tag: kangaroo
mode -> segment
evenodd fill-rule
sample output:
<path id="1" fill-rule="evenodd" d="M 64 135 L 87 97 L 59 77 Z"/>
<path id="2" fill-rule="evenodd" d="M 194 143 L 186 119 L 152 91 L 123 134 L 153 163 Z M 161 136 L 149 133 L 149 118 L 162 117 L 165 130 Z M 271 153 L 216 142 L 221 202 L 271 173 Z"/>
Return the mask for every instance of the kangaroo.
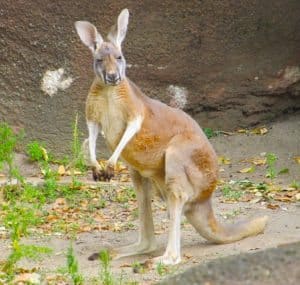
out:
<path id="1" fill-rule="evenodd" d="M 218 178 L 218 168 L 217 157 L 213 148 L 200 127 L 190 116 L 181 110 L 166 105 L 143 94 L 139 88 L 126 77 L 126 62 L 122 52 L 121 45 L 126 35 L 129 16 L 128 9 L 123 9 L 118 17 L 117 22 L 111 29 L 105 42 L 97 31 L 96 27 L 87 21 L 79 21 L 74 24 L 81 41 L 92 51 L 95 77 L 88 94 L 86 105 L 86 117 L 89 134 L 88 143 L 90 158 L 93 168 L 93 176 L 95 180 L 110 179 L 117 161 L 120 157 L 128 164 L 132 180 L 136 191 L 139 210 L 139 234 L 138 241 L 134 244 L 118 248 L 112 251 L 112 255 L 116 258 L 133 255 L 153 252 L 156 248 L 154 229 L 151 206 L 151 194 L 152 188 L 156 189 L 167 203 L 169 218 L 169 229 L 167 246 L 164 255 L 154 258 L 154 262 L 166 264 L 176 264 L 181 261 L 180 246 L 180 221 L 183 214 L 199 233 L 206 239 L 215 243 L 228 243 L 261 233 L 264 229 L 267 221 L 267 216 L 259 217 L 249 221 L 242 221 L 234 225 L 220 224 L 215 217 L 211 201 L 212 194 L 216 187 Z M 102 170 L 96 158 L 96 141 L 100 127 L 103 133 L 108 146 L 112 150 L 112 154 L 108 160 L 106 170 Z M 97 254 L 93 254 L 89 259 L 97 259 Z"/>

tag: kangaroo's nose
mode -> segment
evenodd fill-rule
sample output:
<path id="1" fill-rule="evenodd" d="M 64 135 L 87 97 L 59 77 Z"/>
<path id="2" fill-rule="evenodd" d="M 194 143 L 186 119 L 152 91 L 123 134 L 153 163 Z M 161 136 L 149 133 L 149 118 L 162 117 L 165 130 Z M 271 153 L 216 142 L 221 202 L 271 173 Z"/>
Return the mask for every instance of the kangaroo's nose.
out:
<path id="1" fill-rule="evenodd" d="M 115 83 L 118 79 L 118 74 L 116 73 L 107 73 L 106 78 L 108 82 Z"/>

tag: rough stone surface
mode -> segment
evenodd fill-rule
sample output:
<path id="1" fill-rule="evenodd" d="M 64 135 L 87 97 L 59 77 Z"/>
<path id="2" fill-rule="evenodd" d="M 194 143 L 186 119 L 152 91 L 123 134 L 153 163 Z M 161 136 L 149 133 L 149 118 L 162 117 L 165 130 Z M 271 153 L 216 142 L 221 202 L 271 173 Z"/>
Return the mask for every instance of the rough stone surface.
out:
<path id="1" fill-rule="evenodd" d="M 286 284 L 291 285 L 298 284 L 300 277 L 300 273 L 299 269 L 300 263 L 300 242 L 286 245 L 277 248 L 270 249 L 252 254 L 243 254 L 236 256 L 232 256 L 215 260 L 204 265 L 197 266 L 187 270 L 183 273 L 160 282 L 161 285 L 177 285 L 185 284 L 194 285 L 198 284 L 217 285 L 247 285 L 256 284 L 273 285 Z"/>
<path id="2" fill-rule="evenodd" d="M 231 0 L 217 1 L 204 0 L 200 1 L 143 1 L 139 0 L 107 1 L 72 0 L 68 1 L 16 0 L 8 1 L 0 0 L 0 73 L 0 120 L 5 120 L 17 128 L 24 128 L 28 139 L 39 139 L 47 142 L 48 146 L 56 153 L 66 152 L 70 148 L 72 130 L 71 126 L 77 111 L 80 115 L 80 129 L 86 133 L 84 114 L 84 101 L 93 77 L 90 52 L 81 43 L 75 32 L 73 23 L 77 20 L 88 20 L 96 25 L 101 33 L 105 35 L 121 10 L 128 7 L 131 13 L 128 35 L 123 48 L 129 65 L 128 76 L 135 82 L 150 96 L 157 97 L 166 102 L 173 101 L 168 92 L 170 85 L 179 87 L 188 93 L 185 109 L 203 126 L 227 130 L 273 120 L 287 113 L 300 109 L 300 0 L 279 0 L 269 1 L 249 0 L 235 1 Z M 62 73 L 50 95 L 42 90 L 42 84 L 45 74 L 55 71 Z"/>

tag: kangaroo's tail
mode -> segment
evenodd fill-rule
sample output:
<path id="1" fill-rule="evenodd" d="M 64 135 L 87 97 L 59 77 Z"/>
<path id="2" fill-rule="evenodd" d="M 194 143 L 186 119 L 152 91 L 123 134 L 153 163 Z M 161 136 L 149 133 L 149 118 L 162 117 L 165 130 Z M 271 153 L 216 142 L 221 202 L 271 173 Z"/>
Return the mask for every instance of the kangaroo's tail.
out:
<path id="1" fill-rule="evenodd" d="M 206 201 L 192 205 L 186 212 L 185 214 L 188 220 L 203 237 L 210 241 L 217 243 L 228 243 L 240 240 L 244 238 L 249 236 L 253 236 L 263 232 L 267 222 L 268 218 L 267 216 L 258 217 L 251 220 L 240 221 L 235 224 L 221 224 L 215 218 L 210 198 Z"/>

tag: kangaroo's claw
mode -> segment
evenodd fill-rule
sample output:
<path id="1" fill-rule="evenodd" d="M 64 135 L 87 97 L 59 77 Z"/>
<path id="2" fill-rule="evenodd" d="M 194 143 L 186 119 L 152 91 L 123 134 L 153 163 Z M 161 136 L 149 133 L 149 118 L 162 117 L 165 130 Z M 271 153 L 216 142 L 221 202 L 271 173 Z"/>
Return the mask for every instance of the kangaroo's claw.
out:
<path id="1" fill-rule="evenodd" d="M 107 166 L 104 172 L 105 172 L 105 175 L 108 180 L 108 181 L 112 178 L 114 177 L 114 166 L 108 165 Z"/>
<path id="2" fill-rule="evenodd" d="M 94 182 L 95 181 L 104 181 L 109 182 L 114 175 L 114 169 L 113 167 L 108 165 L 105 170 L 99 170 L 95 168 L 97 167 L 93 167 L 92 171 L 93 175 Z"/>

